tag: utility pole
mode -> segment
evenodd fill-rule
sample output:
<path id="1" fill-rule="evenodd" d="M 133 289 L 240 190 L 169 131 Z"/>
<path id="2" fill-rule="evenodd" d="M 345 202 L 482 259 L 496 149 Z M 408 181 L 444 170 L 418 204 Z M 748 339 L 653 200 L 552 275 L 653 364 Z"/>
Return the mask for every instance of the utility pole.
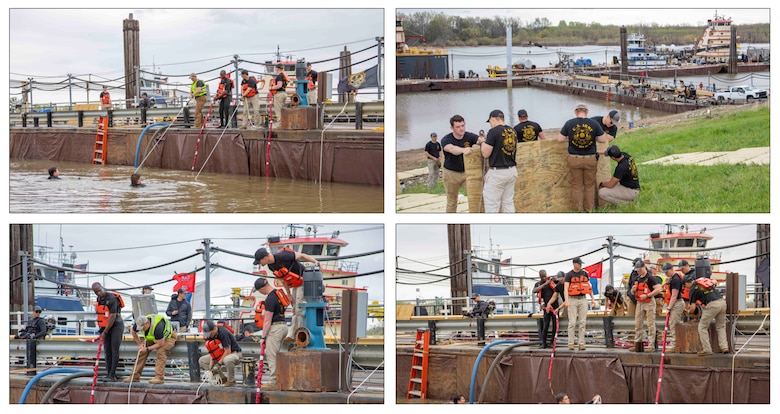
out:
<path id="1" fill-rule="evenodd" d="M 205 290 L 204 294 L 205 302 L 205 319 L 211 319 L 210 312 L 210 266 L 210 239 L 204 239 L 202 243 L 203 243 L 204 247 L 203 252 L 203 259 L 205 263 Z"/>

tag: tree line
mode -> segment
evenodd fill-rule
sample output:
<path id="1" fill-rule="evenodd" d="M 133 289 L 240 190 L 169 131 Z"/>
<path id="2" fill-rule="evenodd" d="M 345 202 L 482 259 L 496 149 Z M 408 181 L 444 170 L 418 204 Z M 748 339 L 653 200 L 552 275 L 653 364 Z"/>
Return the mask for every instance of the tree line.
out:
<path id="1" fill-rule="evenodd" d="M 401 20 L 404 28 L 407 44 L 414 46 L 423 44 L 436 47 L 455 46 L 500 46 L 506 44 L 506 26 L 512 27 L 512 44 L 519 46 L 535 45 L 540 46 L 549 46 L 618 45 L 620 36 L 620 25 L 603 24 L 596 22 L 589 23 L 560 21 L 556 24 L 545 18 L 534 18 L 530 17 L 526 20 L 516 17 L 508 17 L 496 16 L 492 18 L 449 16 L 441 12 L 421 11 L 410 14 L 398 13 L 397 18 Z M 627 33 L 643 33 L 649 46 L 694 44 L 703 33 L 703 26 L 661 25 L 653 22 L 651 25 L 625 25 Z M 741 42 L 750 43 L 770 43 L 770 27 L 768 23 L 739 25 L 736 21 L 734 25 Z"/>

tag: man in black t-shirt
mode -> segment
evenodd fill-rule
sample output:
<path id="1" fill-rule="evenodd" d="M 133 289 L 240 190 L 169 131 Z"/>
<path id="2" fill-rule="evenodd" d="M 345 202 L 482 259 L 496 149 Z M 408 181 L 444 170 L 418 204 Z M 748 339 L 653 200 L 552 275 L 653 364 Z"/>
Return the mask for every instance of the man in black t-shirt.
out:
<path id="1" fill-rule="evenodd" d="M 616 110 L 612 110 L 607 114 L 609 115 L 592 117 L 593 120 L 599 123 L 602 128 L 607 136 L 607 140 L 611 142 L 617 135 L 618 129 L 617 124 L 620 119 L 620 113 Z"/>
<path id="2" fill-rule="evenodd" d="M 201 369 L 216 371 L 222 378 L 222 365 L 227 369 L 227 378 L 223 385 L 226 387 L 230 387 L 236 384 L 235 379 L 235 366 L 240 363 L 241 355 L 242 350 L 232 333 L 224 327 L 218 325 L 212 320 L 208 319 L 203 321 L 202 328 L 202 335 L 206 344 L 207 353 L 199 358 L 199 365 Z"/>
<path id="3" fill-rule="evenodd" d="M 303 311 L 299 306 L 303 301 L 303 288 L 302 284 L 298 285 L 294 281 L 291 285 L 289 281 L 293 278 L 283 278 L 288 274 L 295 275 L 303 277 L 305 269 L 304 265 L 300 262 L 301 260 L 312 263 L 317 267 L 321 266 L 318 260 L 306 254 L 294 251 L 290 249 L 279 249 L 276 253 L 270 254 L 265 248 L 261 248 L 256 251 L 254 264 L 268 267 L 276 277 L 284 280 L 283 287 L 285 291 L 290 298 L 293 311 L 293 316 L 291 329 L 286 339 L 290 342 L 294 342 L 294 336 L 297 329 L 303 326 Z"/>
<path id="4" fill-rule="evenodd" d="M 632 202 L 638 196 L 640 189 L 637 167 L 633 157 L 626 153 L 621 151 L 617 146 L 611 145 L 605 152 L 610 158 L 618 163 L 610 180 L 599 183 L 599 197 L 605 201 L 612 204 L 620 204 Z"/>
<path id="5" fill-rule="evenodd" d="M 219 75 L 220 79 L 218 91 L 214 97 L 214 101 L 220 100 L 219 105 L 220 128 L 226 127 L 230 118 L 229 106 L 232 99 L 231 95 L 233 82 L 232 81 L 227 74 L 225 70 L 221 70 Z"/>
<path id="6" fill-rule="evenodd" d="M 481 152 L 484 158 L 488 159 L 489 169 L 485 174 L 483 180 L 483 200 L 486 213 L 515 213 L 514 198 L 514 189 L 517 176 L 516 162 L 515 158 L 517 149 L 517 136 L 514 129 L 504 124 L 504 113 L 499 110 L 494 110 L 490 113 L 488 121 L 491 127 L 484 142 L 481 146 Z"/>
<path id="7" fill-rule="evenodd" d="M 437 142 L 437 135 L 435 132 L 430 134 L 430 140 L 427 144 L 426 142 L 425 151 L 429 172 L 427 185 L 428 191 L 435 187 L 438 180 L 440 166 L 442 161 L 441 150 L 441 144 Z"/>
<path id="8" fill-rule="evenodd" d="M 578 104 L 574 111 L 575 117 L 566 122 L 560 131 L 558 142 L 568 142 L 568 157 L 569 179 L 571 188 L 572 202 L 575 211 L 591 211 L 595 206 L 597 162 L 598 163 L 596 142 L 606 142 L 606 135 L 599 123 L 588 117 L 588 107 L 584 104 Z"/>
<path id="9" fill-rule="evenodd" d="M 457 212 L 458 195 L 461 188 L 466 189 L 466 176 L 463 155 L 469 155 L 472 151 L 472 146 L 478 143 L 484 142 L 484 137 L 480 137 L 475 134 L 466 131 L 465 122 L 464 118 L 459 115 L 454 115 L 450 120 L 450 127 L 452 132 L 446 135 L 442 138 L 441 143 L 444 155 L 444 160 L 442 178 L 447 197 L 446 212 L 451 213 Z"/>
<path id="10" fill-rule="evenodd" d="M 698 329 L 699 336 L 703 349 L 697 353 L 700 356 L 712 355 L 713 351 L 710 341 L 708 328 L 712 320 L 715 319 L 715 325 L 720 353 L 730 353 L 726 329 L 726 315 L 727 305 L 720 292 L 716 290 L 715 282 L 711 278 L 703 277 L 696 279 L 691 275 L 687 275 L 683 280 L 684 284 L 690 291 L 690 302 L 688 306 L 688 313 L 693 314 L 700 303 L 702 307 L 702 315 L 699 322 Z"/>
<path id="11" fill-rule="evenodd" d="M 638 275 L 637 279 L 631 287 L 632 294 L 636 297 L 637 303 L 635 318 L 635 345 L 629 351 L 640 352 L 640 346 L 636 345 L 644 340 L 645 336 L 644 324 L 647 328 L 647 340 L 648 346 L 644 348 L 644 352 L 654 352 L 655 348 L 656 331 L 655 314 L 655 295 L 659 293 L 661 289 L 661 285 L 655 281 L 657 279 L 648 272 L 645 261 L 639 261 L 634 263 L 634 269 Z"/>
<path id="12" fill-rule="evenodd" d="M 534 286 L 532 293 L 537 293 L 540 305 L 543 313 L 542 326 L 540 334 L 540 339 L 543 343 L 538 347 L 543 348 L 548 348 L 548 333 L 552 324 L 553 326 L 552 331 L 552 338 L 554 338 L 556 333 L 556 328 L 553 324 L 554 319 L 556 315 L 554 311 L 557 309 L 558 296 L 563 295 L 563 284 L 559 284 L 560 281 L 556 281 L 556 276 L 549 277 L 544 269 L 539 271 L 540 279 Z"/>
<path id="13" fill-rule="evenodd" d="M 264 342 L 266 347 L 265 352 L 264 361 L 268 363 L 269 373 L 267 384 L 260 384 L 262 389 L 275 389 L 277 380 L 277 367 L 276 358 L 285 337 L 287 333 L 287 329 L 284 317 L 285 308 L 279 300 L 280 293 L 264 278 L 257 278 L 254 284 L 255 290 L 266 296 L 264 301 L 265 303 L 265 311 L 262 332 L 260 338 L 262 347 Z"/>
<path id="14" fill-rule="evenodd" d="M 519 123 L 514 128 L 517 135 L 518 142 L 527 142 L 541 140 L 545 139 L 543 130 L 538 123 L 528 120 L 528 112 L 524 109 L 522 109 L 517 112 Z"/>

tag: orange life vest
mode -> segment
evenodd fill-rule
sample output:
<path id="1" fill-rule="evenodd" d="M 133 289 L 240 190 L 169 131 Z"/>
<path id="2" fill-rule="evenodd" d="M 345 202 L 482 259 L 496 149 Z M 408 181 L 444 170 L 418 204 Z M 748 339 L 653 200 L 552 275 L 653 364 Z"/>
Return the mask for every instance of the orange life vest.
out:
<path id="1" fill-rule="evenodd" d="M 274 95 L 279 91 L 285 91 L 287 85 L 290 81 L 287 75 L 283 70 L 281 73 L 282 74 L 284 79 L 282 87 L 277 89 L 271 89 L 270 91 L 272 95 Z M 271 87 L 276 86 L 276 77 L 271 78 Z"/>
<path id="2" fill-rule="evenodd" d="M 637 301 L 645 303 L 650 302 L 653 298 L 649 296 L 650 291 L 648 283 L 646 282 L 647 278 L 646 276 L 645 282 L 637 281 L 637 286 L 635 296 Z M 646 298 L 641 298 L 642 293 L 646 295 Z"/>
<path id="3" fill-rule="evenodd" d="M 213 361 L 217 362 L 221 359 L 225 352 L 225 350 L 220 340 L 218 339 L 210 339 L 206 341 L 206 348 L 210 355 Z"/>
<path id="4" fill-rule="evenodd" d="M 283 308 L 290 306 L 292 302 L 291 301 L 288 295 L 281 289 L 275 289 L 275 292 L 279 301 Z"/>
<path id="5" fill-rule="evenodd" d="M 308 80 L 308 84 L 307 86 L 309 91 L 310 91 L 314 90 L 315 86 L 313 79 L 311 75 L 307 75 L 306 78 Z"/>
<path id="6" fill-rule="evenodd" d="M 246 91 L 249 89 L 246 93 L 245 97 L 252 97 L 256 95 L 257 91 L 256 87 L 250 89 L 248 87 L 248 83 L 244 83 L 243 85 L 242 83 L 242 93 Z M 254 76 L 250 76 L 249 78 L 255 81 L 255 85 L 257 85 L 257 81 L 255 77 Z"/>
<path id="7" fill-rule="evenodd" d="M 664 303 L 668 305 L 670 303 L 671 295 L 671 290 L 670 283 L 671 279 L 675 277 L 679 277 L 682 281 L 682 276 L 677 272 L 675 272 L 671 277 L 667 278 L 666 282 L 664 284 L 664 288 L 663 297 Z"/>
<path id="8" fill-rule="evenodd" d="M 542 304 L 542 289 L 540 289 L 537 293 L 538 299 L 538 303 L 541 304 Z M 554 291 L 556 287 L 555 282 L 550 281 L 549 286 Z"/>
<path id="9" fill-rule="evenodd" d="M 254 315 L 255 326 L 258 328 L 263 328 L 264 323 L 265 305 L 264 301 L 260 301 L 255 307 L 255 317 Z"/>
<path id="10" fill-rule="evenodd" d="M 95 307 L 97 312 L 98 324 L 99 327 L 106 327 L 109 319 L 110 313 L 108 306 L 102 304 L 96 303 Z M 113 292 L 106 292 L 114 295 L 119 299 L 120 309 L 124 307 L 124 303 L 122 298 L 120 294 L 112 291 Z"/>
<path id="11" fill-rule="evenodd" d="M 568 291 L 569 296 L 578 296 L 588 294 L 592 294 L 592 287 L 587 276 L 575 276 L 570 279 Z"/>
<path id="12" fill-rule="evenodd" d="M 111 104 L 111 100 L 109 92 L 103 92 L 101 98 L 101 102 L 104 104 Z"/>
<path id="13" fill-rule="evenodd" d="M 702 291 L 704 296 L 705 296 L 714 291 L 716 284 L 712 279 L 706 277 L 702 277 L 695 280 L 695 284 L 699 286 Z M 703 307 L 707 307 L 704 303 L 699 300 L 695 302 Z"/>

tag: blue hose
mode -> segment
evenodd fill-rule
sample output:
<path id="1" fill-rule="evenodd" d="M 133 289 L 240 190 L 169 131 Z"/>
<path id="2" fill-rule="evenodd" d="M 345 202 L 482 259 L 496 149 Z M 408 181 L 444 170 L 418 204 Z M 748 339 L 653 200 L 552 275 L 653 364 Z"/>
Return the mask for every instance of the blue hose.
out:
<path id="1" fill-rule="evenodd" d="M 134 167 L 138 169 L 139 159 L 138 161 L 139 156 L 140 148 L 142 140 L 146 132 L 153 127 L 158 126 L 167 126 L 171 124 L 168 122 L 160 122 L 151 124 L 144 128 L 138 138 L 137 145 L 134 162 Z"/>
<path id="2" fill-rule="evenodd" d="M 475 385 L 477 370 L 482 357 L 486 352 L 490 348 L 497 345 L 504 344 L 513 344 L 523 342 L 516 340 L 500 340 L 487 345 L 482 349 L 478 355 L 474 364 L 470 381 L 469 404 L 473 404 L 474 402 Z"/>
<path id="3" fill-rule="evenodd" d="M 40 373 L 33 377 L 27 385 L 24 390 L 19 400 L 19 404 L 24 404 L 28 394 L 37 381 L 41 378 L 45 376 L 53 374 L 66 373 L 70 374 L 71 373 L 89 372 L 91 371 L 80 370 L 72 368 L 55 368 Z"/>

